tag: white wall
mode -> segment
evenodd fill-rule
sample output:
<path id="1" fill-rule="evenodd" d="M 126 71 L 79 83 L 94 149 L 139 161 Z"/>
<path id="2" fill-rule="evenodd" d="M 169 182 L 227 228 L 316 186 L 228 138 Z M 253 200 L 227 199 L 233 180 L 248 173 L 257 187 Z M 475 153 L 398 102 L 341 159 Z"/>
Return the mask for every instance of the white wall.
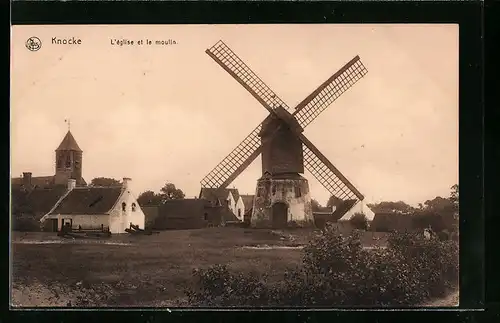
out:
<path id="1" fill-rule="evenodd" d="M 232 213 L 235 214 L 235 203 L 234 198 L 231 192 L 229 192 L 227 197 L 226 200 L 226 201 L 229 200 L 228 206 Z"/>
<path id="2" fill-rule="evenodd" d="M 110 226 L 110 219 L 109 215 L 58 215 L 58 229 L 60 229 L 62 224 L 63 219 L 72 219 L 72 228 L 75 229 L 80 225 L 83 228 L 100 228 L 102 224 L 105 228 L 106 227 Z"/>
<path id="3" fill-rule="evenodd" d="M 240 196 L 237 202 L 236 200 L 235 207 L 235 212 L 234 212 L 236 216 L 237 216 L 240 221 L 243 221 L 244 219 L 245 207 L 243 201 L 241 197 Z M 238 210 L 240 210 L 240 216 L 238 216 Z"/>
<path id="4" fill-rule="evenodd" d="M 110 213 L 110 231 L 113 233 L 126 233 L 125 229 L 130 227 L 130 221 L 134 224 L 139 226 L 139 228 L 144 229 L 145 225 L 145 216 L 136 199 L 134 195 L 130 189 L 126 189 L 122 194 L 113 209 Z M 125 211 L 122 211 L 122 203 L 125 202 Z M 132 211 L 132 204 L 135 203 L 135 211 Z"/>

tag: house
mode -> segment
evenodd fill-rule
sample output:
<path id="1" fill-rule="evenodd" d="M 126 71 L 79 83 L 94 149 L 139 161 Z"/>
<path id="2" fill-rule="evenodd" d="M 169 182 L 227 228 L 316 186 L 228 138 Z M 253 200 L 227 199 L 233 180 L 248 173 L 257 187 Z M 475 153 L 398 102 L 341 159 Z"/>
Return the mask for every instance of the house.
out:
<path id="1" fill-rule="evenodd" d="M 253 206 L 255 195 L 240 195 L 242 199 L 244 207 L 244 214 L 243 219 L 245 223 L 250 224 L 253 208 Z"/>
<path id="2" fill-rule="evenodd" d="M 351 219 L 355 214 L 360 213 L 364 214 L 369 222 L 373 221 L 375 214 L 366 204 L 364 201 L 354 200 L 346 200 L 338 206 L 334 212 L 335 213 L 340 216 L 339 221 L 347 221 Z"/>
<path id="3" fill-rule="evenodd" d="M 223 189 L 219 190 L 215 188 L 202 188 L 199 195 L 199 199 L 204 199 L 210 202 L 212 206 L 226 206 L 232 213 L 235 216 L 233 217 L 227 214 L 225 215 L 227 222 L 236 221 L 242 222 L 244 219 L 245 209 L 245 205 L 243 200 L 239 193 L 238 189 L 233 188 L 231 189 Z"/>
<path id="4" fill-rule="evenodd" d="M 154 229 L 154 224 L 159 214 L 159 206 L 155 205 L 148 205 L 146 206 L 141 206 L 142 211 L 145 215 L 145 228 L 148 229 Z"/>
<path id="5" fill-rule="evenodd" d="M 135 196 L 130 188 L 130 178 L 123 178 L 123 182 L 121 186 L 109 187 L 80 187 L 76 186 L 76 180 L 72 179 L 68 180 L 67 192 L 58 200 L 48 213 L 42 217 L 40 221 L 44 223 L 48 221 L 52 230 L 59 229 L 68 222 L 73 229 L 81 228 L 86 229 L 109 228 L 109 231 L 114 234 L 125 233 L 125 229 L 129 228 L 131 224 L 137 225 L 144 230 L 145 223 L 145 216 L 138 203 Z"/>
<path id="6" fill-rule="evenodd" d="M 346 222 L 350 220 L 354 214 L 359 213 L 364 214 L 369 222 L 373 221 L 374 214 L 372 210 L 368 208 L 364 202 L 352 199 L 343 201 L 341 200 L 336 201 L 336 205 L 329 207 L 321 207 L 319 210 L 313 211 L 315 226 L 319 228 L 323 228 L 327 222 L 338 223 L 338 226 L 346 226 Z"/>
<path id="7" fill-rule="evenodd" d="M 172 200 L 168 200 L 164 203 L 155 207 L 153 205 L 147 213 L 152 215 L 156 213 L 155 219 L 152 221 L 152 229 L 159 230 L 190 229 L 194 229 L 203 228 L 212 225 L 220 225 L 221 221 L 220 210 L 221 206 L 216 207 L 212 206 L 210 201 L 203 199 L 176 199 Z M 153 211 L 154 207 L 157 210 Z"/>
<path id="8" fill-rule="evenodd" d="M 66 186 L 68 179 L 76 179 L 76 186 L 86 186 L 86 182 L 82 176 L 83 151 L 81 150 L 71 132 L 68 129 L 68 131 L 60 144 L 55 151 L 55 174 L 48 176 L 38 176 L 34 177 L 31 172 L 24 172 L 21 177 L 15 177 L 11 179 L 11 185 L 13 189 L 18 189 L 22 188 L 26 189 L 43 188 L 51 188 L 60 185 L 64 187 Z"/>
<path id="9" fill-rule="evenodd" d="M 14 231 L 40 231 L 40 219 L 51 210 L 56 203 L 66 192 L 66 186 L 55 186 L 51 188 L 32 188 L 34 189 L 17 188 L 13 187 L 11 191 L 11 226 Z"/>

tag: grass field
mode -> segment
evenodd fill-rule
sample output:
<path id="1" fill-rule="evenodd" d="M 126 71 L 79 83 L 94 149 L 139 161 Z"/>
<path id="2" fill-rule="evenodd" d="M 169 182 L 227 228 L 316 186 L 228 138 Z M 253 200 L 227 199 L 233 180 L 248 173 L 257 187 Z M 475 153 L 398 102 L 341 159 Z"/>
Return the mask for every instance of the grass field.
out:
<path id="1" fill-rule="evenodd" d="M 84 240 L 70 241 L 59 238 L 53 233 L 14 233 L 12 239 L 12 304 L 23 306 L 65 306 L 69 303 L 73 306 L 87 305 L 92 306 L 182 306 L 185 299 L 185 291 L 193 282 L 192 271 L 196 268 L 201 268 L 216 264 L 228 264 L 230 268 L 248 272 L 267 273 L 271 279 L 281 279 L 285 270 L 301 263 L 301 249 L 276 249 L 270 250 L 248 249 L 241 247 L 262 245 L 283 246 L 295 246 L 305 244 L 313 232 L 305 229 L 279 233 L 271 230 L 254 230 L 238 228 L 207 228 L 196 230 L 165 231 L 149 236 L 139 236 L 121 235 L 105 240 L 116 245 L 98 243 L 103 241 L 94 241 Z M 366 245 L 373 244 L 372 233 L 367 233 Z"/>
<path id="2" fill-rule="evenodd" d="M 282 239 L 270 230 L 248 230 L 237 228 L 208 228 L 197 230 L 166 231 L 150 236 L 134 236 L 126 235 L 113 237 L 107 241 L 126 243 L 130 245 L 108 245 L 91 241 L 64 241 L 66 243 L 33 244 L 33 242 L 56 242 L 63 240 L 52 233 L 14 233 L 12 239 L 12 280 L 13 288 L 12 303 L 23 306 L 64 306 L 69 303 L 73 305 L 85 305 L 116 306 L 138 306 L 181 305 L 185 295 L 184 291 L 193 282 L 192 273 L 193 269 L 214 264 L 227 264 L 232 268 L 248 271 L 266 272 L 272 277 L 280 278 L 284 270 L 300 263 L 301 253 L 298 249 L 254 250 L 240 248 L 246 246 L 266 244 L 273 245 L 293 245 L 305 243 L 311 231 L 293 231 L 296 240 Z"/>
<path id="3" fill-rule="evenodd" d="M 162 307 L 189 306 L 186 300 L 185 290 L 193 285 L 193 269 L 218 264 L 227 264 L 229 268 L 242 272 L 266 273 L 271 280 L 282 280 L 285 269 L 291 269 L 301 263 L 302 252 L 299 248 L 255 249 L 245 247 L 259 246 L 294 247 L 307 243 L 314 232 L 305 228 L 288 231 L 256 230 L 226 227 L 191 230 L 165 231 L 149 236 L 118 235 L 106 240 L 68 240 L 57 237 L 55 233 L 24 233 L 14 232 L 12 236 L 12 305 L 32 307 L 39 306 L 102 306 L 121 307 L 125 306 Z M 366 232 L 361 240 L 365 247 L 385 246 L 387 234 Z M 455 293 L 447 299 L 438 301 L 439 306 L 455 305 L 459 294 Z"/>

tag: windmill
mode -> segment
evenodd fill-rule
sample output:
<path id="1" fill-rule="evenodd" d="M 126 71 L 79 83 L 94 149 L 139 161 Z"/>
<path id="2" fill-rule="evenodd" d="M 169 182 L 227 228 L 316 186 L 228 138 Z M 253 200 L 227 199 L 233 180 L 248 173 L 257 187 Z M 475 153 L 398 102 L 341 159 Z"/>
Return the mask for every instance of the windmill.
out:
<path id="1" fill-rule="evenodd" d="M 224 189 L 240 175 L 253 161 L 258 155 L 262 153 L 262 177 L 258 179 L 251 218 L 251 227 L 282 227 L 292 222 L 301 225 L 310 225 L 313 221 L 308 181 L 302 175 L 306 169 L 334 196 L 343 201 L 360 202 L 365 198 L 354 186 L 302 133 L 304 128 L 309 124 L 334 101 L 368 72 L 357 55 L 322 84 L 293 109 L 289 108 L 223 41 L 219 41 L 205 52 L 237 81 L 265 108 L 269 111 L 269 116 L 260 124 L 229 154 L 201 180 L 202 188 Z"/>

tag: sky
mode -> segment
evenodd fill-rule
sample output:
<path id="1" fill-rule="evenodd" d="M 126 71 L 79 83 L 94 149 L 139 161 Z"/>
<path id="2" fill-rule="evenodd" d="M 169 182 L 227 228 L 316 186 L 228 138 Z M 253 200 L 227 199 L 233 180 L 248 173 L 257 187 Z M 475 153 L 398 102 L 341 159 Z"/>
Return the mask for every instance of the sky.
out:
<path id="1" fill-rule="evenodd" d="M 402 200 L 413 205 L 438 196 L 449 196 L 450 187 L 458 182 L 458 25 L 287 24 L 283 25 L 216 25 L 12 26 L 11 57 L 11 173 L 14 178 L 29 170 L 35 176 L 53 175 L 55 150 L 69 128 L 64 119 L 71 120 L 71 131 L 83 152 L 83 174 L 88 183 L 94 177 L 132 178 L 132 187 L 137 195 L 146 190 L 158 191 L 167 182 L 173 183 L 191 198 L 199 194 L 201 180 L 267 116 L 268 112 L 237 82 L 204 52 L 221 39 L 290 107 L 295 106 L 353 57 L 359 55 L 369 73 L 338 99 L 304 130 L 304 135 L 365 195 L 367 203 Z M 241 194 L 254 194 L 257 179 L 262 174 L 260 157 L 229 186 L 238 188 Z M 325 204 L 329 194 L 307 171 L 304 176 L 309 179 L 312 197 Z M 26 39 L 37 36 L 43 44 L 39 51 L 29 51 L 25 45 Z M 52 37 L 82 39 L 79 45 L 52 44 Z M 134 45 L 120 46 L 112 43 L 122 39 L 135 41 Z M 156 45 L 155 40 L 164 40 L 172 45 Z"/>

